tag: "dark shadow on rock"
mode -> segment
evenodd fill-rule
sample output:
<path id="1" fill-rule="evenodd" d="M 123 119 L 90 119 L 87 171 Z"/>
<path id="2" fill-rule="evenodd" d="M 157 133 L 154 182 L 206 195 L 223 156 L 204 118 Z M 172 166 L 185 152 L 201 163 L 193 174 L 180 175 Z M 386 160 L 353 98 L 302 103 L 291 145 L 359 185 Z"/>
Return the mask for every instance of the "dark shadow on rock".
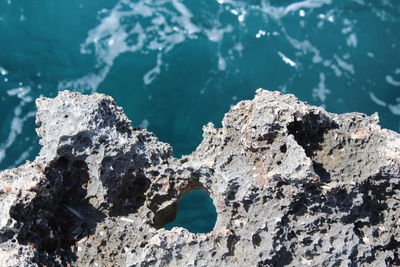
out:
<path id="1" fill-rule="evenodd" d="M 388 207 L 386 203 L 389 197 L 394 194 L 395 190 L 400 190 L 400 186 L 396 186 L 399 188 L 390 188 L 389 178 L 378 175 L 368 178 L 368 180 L 360 186 L 360 194 L 362 192 L 363 204 L 352 210 L 349 215 L 343 218 L 343 223 L 360 222 L 356 225 L 358 229 L 365 225 L 377 225 L 384 222 L 385 217 L 384 212 Z"/>
<path id="2" fill-rule="evenodd" d="M 129 170 L 121 179 L 121 183 L 117 194 L 114 199 L 113 206 L 111 209 L 110 214 L 112 216 L 126 216 L 133 213 L 136 213 L 139 208 L 144 205 L 146 199 L 145 192 L 149 189 L 150 185 L 150 180 L 142 173 L 138 173 L 133 170 Z"/>
<path id="3" fill-rule="evenodd" d="M 99 117 L 95 120 L 101 122 L 101 124 L 97 126 L 100 127 L 115 127 L 118 132 L 126 134 L 130 134 L 131 133 L 130 126 L 130 121 L 125 119 L 123 116 L 122 118 L 119 112 L 118 113 L 114 108 L 113 110 L 109 107 L 114 107 L 115 109 L 115 104 L 113 100 L 109 98 L 105 98 L 100 102 L 100 106 L 98 110 L 97 111 L 96 117 Z M 122 111 L 122 110 L 117 107 L 117 111 Z"/>
<path id="4" fill-rule="evenodd" d="M 310 113 L 302 117 L 300 121 L 296 119 L 292 122 L 287 125 L 288 133 L 293 135 L 298 144 L 303 147 L 308 157 L 312 157 L 314 155 L 314 151 L 320 150 L 322 144 L 324 140 L 324 134 L 332 129 L 338 128 L 338 125 L 328 117 L 321 113 L 318 114 Z"/>
<path id="5" fill-rule="evenodd" d="M 289 264 L 293 259 L 292 253 L 287 250 L 287 248 L 283 247 L 280 250 L 275 252 L 274 256 L 270 259 L 258 262 L 257 266 L 260 267 L 264 267 L 271 266 L 276 267 L 285 266 Z"/>
<path id="6" fill-rule="evenodd" d="M 371 230 L 370 226 L 377 226 L 381 224 L 385 224 L 385 213 L 389 208 L 387 202 L 400 189 L 400 185 L 389 184 L 390 177 L 385 177 L 381 175 L 377 175 L 368 178 L 365 182 L 353 187 L 349 190 L 344 187 L 339 187 L 332 190 L 328 193 L 323 193 L 320 189 L 318 185 L 311 185 L 305 186 L 305 192 L 296 196 L 296 199 L 291 206 L 288 215 L 290 219 L 285 216 L 282 220 L 283 228 L 289 229 L 285 221 L 296 220 L 307 214 L 321 214 L 318 219 L 309 224 L 304 233 L 311 236 L 314 233 L 322 232 L 321 226 L 338 222 L 344 225 L 353 225 L 354 233 L 362 240 L 365 235 L 362 231 L 366 228 Z M 394 250 L 394 247 L 400 245 L 399 241 L 392 239 L 387 245 L 381 246 L 375 246 L 367 260 L 371 262 L 376 260 L 376 251 L 381 250 Z M 395 252 L 392 260 L 387 262 L 390 266 L 400 263 L 399 254 Z M 335 219 L 329 217 L 333 214 L 343 214 Z M 288 236 L 282 235 L 279 240 L 289 240 Z M 353 254 L 355 260 L 358 252 L 357 247 Z M 304 242 L 303 246 L 308 246 Z M 273 262 L 269 262 L 273 267 Z"/>
<path id="7" fill-rule="evenodd" d="M 330 182 L 331 180 L 331 174 L 327 171 L 323 165 L 323 164 L 313 161 L 313 168 L 315 172 L 319 176 L 321 181 L 324 182 Z"/>
<path id="8" fill-rule="evenodd" d="M 322 149 L 322 144 L 324 141 L 324 135 L 329 131 L 333 129 L 337 129 L 338 127 L 337 123 L 332 120 L 325 115 L 321 113 L 317 114 L 313 113 L 309 113 L 301 118 L 301 120 L 296 119 L 292 122 L 287 125 L 288 133 L 293 135 L 297 143 L 304 149 L 307 156 L 313 160 L 314 170 L 320 177 L 321 181 L 326 182 L 330 182 L 330 174 L 326 170 L 323 165 L 314 161 L 313 158 L 316 152 Z"/>
<path id="9" fill-rule="evenodd" d="M 146 199 L 145 192 L 149 189 L 150 181 L 143 172 L 143 168 L 150 166 L 146 159 L 135 154 L 135 150 L 132 149 L 127 152 L 121 154 L 114 158 L 109 157 L 105 157 L 101 163 L 100 176 L 100 181 L 103 187 L 107 188 L 106 200 L 111 216 L 125 216 L 129 214 L 137 212 L 140 207 L 144 205 Z"/>
<path id="10" fill-rule="evenodd" d="M 65 155 L 58 158 L 49 164 L 49 166 L 44 170 L 47 180 L 36 189 L 37 197 L 30 202 L 27 206 L 17 205 L 10 211 L 11 217 L 15 219 L 21 226 L 17 239 L 20 244 L 29 245 L 36 247 L 35 263 L 49 265 L 49 262 L 55 266 L 59 264 L 65 265 L 72 262 L 76 259 L 73 250 L 75 243 L 86 236 L 93 234 L 97 223 L 103 220 L 105 216 L 93 207 L 86 198 L 87 193 L 86 188 L 89 178 L 87 164 L 82 160 Z"/>

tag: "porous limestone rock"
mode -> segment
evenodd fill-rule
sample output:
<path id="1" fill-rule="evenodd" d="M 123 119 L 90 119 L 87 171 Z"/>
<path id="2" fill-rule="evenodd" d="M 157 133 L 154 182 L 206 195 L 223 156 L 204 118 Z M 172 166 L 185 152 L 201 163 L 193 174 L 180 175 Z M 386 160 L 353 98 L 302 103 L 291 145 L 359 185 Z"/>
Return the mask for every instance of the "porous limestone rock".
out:
<path id="1" fill-rule="evenodd" d="M 53 99 L 41 98 L 37 100 L 37 130 L 42 148 L 36 159 L 17 168 L 0 172 L 0 266 L 387 266 L 400 264 L 400 135 L 379 126 L 377 115 L 368 116 L 360 113 L 332 114 L 319 107 L 307 105 L 293 96 L 259 89 L 253 100 L 239 102 L 224 116 L 222 129 L 216 129 L 211 123 L 204 127 L 204 140 L 191 155 L 177 159 L 172 156 L 170 145 L 161 142 L 151 133 L 144 129 L 130 127 L 131 123 L 110 97 L 100 94 L 86 95 L 65 91 Z M 215 228 L 209 233 L 195 234 L 181 228 L 166 230 L 162 227 L 175 218 L 179 199 L 196 188 L 207 192 L 213 200 L 218 216 Z"/>

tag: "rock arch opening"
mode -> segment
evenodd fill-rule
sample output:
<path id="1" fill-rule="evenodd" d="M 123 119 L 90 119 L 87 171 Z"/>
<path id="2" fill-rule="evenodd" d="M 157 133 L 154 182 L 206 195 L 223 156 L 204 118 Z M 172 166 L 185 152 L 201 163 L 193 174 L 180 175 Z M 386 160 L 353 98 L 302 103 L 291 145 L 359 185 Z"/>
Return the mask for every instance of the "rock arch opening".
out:
<path id="1" fill-rule="evenodd" d="M 197 189 L 190 192 L 184 195 L 179 201 L 177 208 L 176 218 L 171 222 L 165 225 L 164 228 L 168 230 L 172 229 L 174 227 L 182 227 L 193 233 L 207 233 L 212 231 L 216 223 L 217 215 L 216 209 L 211 198 L 208 193 L 202 190 Z"/>

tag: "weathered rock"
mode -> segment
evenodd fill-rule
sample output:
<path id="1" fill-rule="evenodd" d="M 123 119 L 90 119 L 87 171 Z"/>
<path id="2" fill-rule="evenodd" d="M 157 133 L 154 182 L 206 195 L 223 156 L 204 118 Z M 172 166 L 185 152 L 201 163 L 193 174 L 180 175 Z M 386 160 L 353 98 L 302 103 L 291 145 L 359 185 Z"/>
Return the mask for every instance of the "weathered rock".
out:
<path id="1" fill-rule="evenodd" d="M 211 123 L 204 127 L 204 139 L 195 152 L 181 159 L 172 158 L 170 146 L 157 140 L 155 136 L 144 129 L 132 128 L 128 119 L 110 97 L 99 94 L 89 96 L 63 91 L 55 99 L 42 98 L 37 100 L 38 111 L 37 116 L 38 132 L 43 148 L 36 159 L 17 168 L 0 172 L 0 266 L 7 266 L 178 266 L 300 266 L 387 266 L 400 264 L 400 137 L 397 133 L 380 128 L 376 114 L 370 117 L 360 113 L 332 114 L 299 101 L 293 96 L 259 89 L 254 100 L 240 102 L 225 115 L 222 129 L 215 129 Z M 217 209 L 218 216 L 214 231 L 204 234 L 193 234 L 182 228 L 163 229 L 164 225 L 175 218 L 178 200 L 187 193 L 198 188 L 209 193 Z"/>

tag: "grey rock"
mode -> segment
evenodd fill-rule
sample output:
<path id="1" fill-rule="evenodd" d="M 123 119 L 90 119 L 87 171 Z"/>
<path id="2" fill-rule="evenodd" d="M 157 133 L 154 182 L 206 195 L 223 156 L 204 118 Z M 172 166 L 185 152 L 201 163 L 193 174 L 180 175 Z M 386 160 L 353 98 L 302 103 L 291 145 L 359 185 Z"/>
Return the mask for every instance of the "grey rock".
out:
<path id="1" fill-rule="evenodd" d="M 42 148 L 36 159 L 15 169 L 0 172 L 0 266 L 268 266 L 383 266 L 400 265 L 400 136 L 396 132 L 380 128 L 378 115 L 368 116 L 360 113 L 332 114 L 319 107 L 307 105 L 293 96 L 259 89 L 254 99 L 238 103 L 224 116 L 222 129 L 215 128 L 211 123 L 204 127 L 203 141 L 192 154 L 178 159 L 172 157 L 171 146 L 160 141 L 151 133 L 144 129 L 131 127 L 131 123 L 110 97 L 101 94 L 85 95 L 63 91 L 55 99 L 43 98 L 37 99 L 37 130 Z M 212 198 L 218 214 L 216 225 L 211 233 L 195 234 L 178 227 L 168 231 L 162 227 L 175 218 L 179 199 L 195 189 L 204 190 Z"/>

